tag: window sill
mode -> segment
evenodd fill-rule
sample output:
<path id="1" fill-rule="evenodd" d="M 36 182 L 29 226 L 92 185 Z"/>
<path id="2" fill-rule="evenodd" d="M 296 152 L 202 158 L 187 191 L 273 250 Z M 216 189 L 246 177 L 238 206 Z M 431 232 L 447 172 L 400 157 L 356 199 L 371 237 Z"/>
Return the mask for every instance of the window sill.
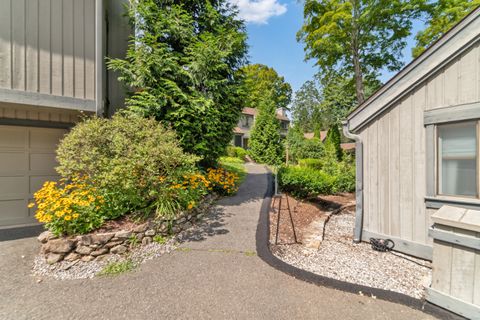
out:
<path id="1" fill-rule="evenodd" d="M 480 200 L 472 198 L 471 199 L 462 197 L 440 196 L 433 197 L 425 197 L 425 203 L 427 208 L 436 209 L 440 208 L 444 205 L 449 205 L 463 208 L 476 210 L 480 210 Z"/>

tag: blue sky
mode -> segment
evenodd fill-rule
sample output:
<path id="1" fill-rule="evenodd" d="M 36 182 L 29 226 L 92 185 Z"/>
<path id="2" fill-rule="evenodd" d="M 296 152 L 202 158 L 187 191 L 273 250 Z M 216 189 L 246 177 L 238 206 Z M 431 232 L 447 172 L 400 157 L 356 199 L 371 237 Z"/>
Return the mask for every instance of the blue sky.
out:
<path id="1" fill-rule="evenodd" d="M 304 55 L 303 44 L 296 41 L 296 34 L 303 22 L 303 4 L 295 0 L 229 0 L 239 7 L 241 17 L 246 20 L 249 39 L 248 41 L 250 48 L 250 63 L 260 63 L 272 67 L 292 85 L 293 91 L 299 89 L 304 82 L 311 79 L 317 71 L 313 61 L 304 62 Z M 408 44 L 404 54 L 404 61 L 408 63 L 411 59 L 411 48 L 414 43 L 412 35 L 408 40 Z M 381 79 L 384 82 L 395 74 L 388 72 L 383 72 Z M 413 30 L 413 34 L 423 27 L 423 23 L 415 22 Z"/>

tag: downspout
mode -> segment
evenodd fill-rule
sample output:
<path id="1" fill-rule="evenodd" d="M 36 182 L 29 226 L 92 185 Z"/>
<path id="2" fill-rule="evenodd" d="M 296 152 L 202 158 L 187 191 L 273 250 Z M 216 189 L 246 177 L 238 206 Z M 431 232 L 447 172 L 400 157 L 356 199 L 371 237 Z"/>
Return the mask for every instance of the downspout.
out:
<path id="1" fill-rule="evenodd" d="M 104 24 L 104 17 L 105 13 L 104 4 L 104 0 L 95 0 L 95 89 L 96 111 L 97 116 L 102 117 L 105 111 L 104 106 L 104 74 L 105 66 L 104 59 L 105 55 L 104 50 L 105 33 Z"/>
<path id="2" fill-rule="evenodd" d="M 356 145 L 356 151 L 355 155 L 356 161 L 356 209 L 355 226 L 353 240 L 356 244 L 362 241 L 363 217 L 363 144 L 362 140 L 360 136 L 352 133 L 349 130 L 349 121 L 342 121 L 343 128 L 343 132 L 346 137 L 355 141 Z"/>

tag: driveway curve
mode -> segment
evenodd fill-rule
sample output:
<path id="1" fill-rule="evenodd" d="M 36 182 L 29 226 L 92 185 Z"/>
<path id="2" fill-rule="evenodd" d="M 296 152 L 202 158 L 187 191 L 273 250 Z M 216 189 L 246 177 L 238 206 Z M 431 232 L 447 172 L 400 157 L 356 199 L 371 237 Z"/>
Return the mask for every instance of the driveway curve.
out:
<path id="1" fill-rule="evenodd" d="M 255 237 L 260 210 L 267 185 L 267 173 L 263 166 L 247 163 L 248 175 L 236 196 L 219 201 L 203 228 L 196 232 L 175 252 L 147 262 L 132 272 L 113 277 L 101 277 L 89 280 L 58 281 L 50 279 L 37 282 L 30 272 L 33 257 L 38 251 L 36 240 L 32 238 L 0 243 L 0 319 L 233 319 L 431 319 L 432 317 L 417 310 L 401 305 L 311 284 L 294 278 L 269 266 L 256 255 L 256 244 Z"/>

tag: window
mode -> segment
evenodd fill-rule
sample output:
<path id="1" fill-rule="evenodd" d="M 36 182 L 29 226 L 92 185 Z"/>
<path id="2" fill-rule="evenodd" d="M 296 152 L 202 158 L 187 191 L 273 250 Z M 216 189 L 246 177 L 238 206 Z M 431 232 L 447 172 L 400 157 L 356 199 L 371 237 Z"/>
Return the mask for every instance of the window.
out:
<path id="1" fill-rule="evenodd" d="M 439 195 L 448 195 L 457 196 L 478 197 L 478 159 L 477 122 L 465 122 L 455 124 L 441 125 L 437 126 L 438 146 L 437 164 L 438 172 L 438 179 L 437 190 Z"/>
<path id="2" fill-rule="evenodd" d="M 242 147 L 242 135 L 235 135 L 234 138 L 234 146 L 238 147 Z"/>
<path id="3" fill-rule="evenodd" d="M 250 127 L 253 121 L 253 117 L 248 115 L 243 115 L 242 118 L 242 125 L 243 127 L 248 128 Z"/>

